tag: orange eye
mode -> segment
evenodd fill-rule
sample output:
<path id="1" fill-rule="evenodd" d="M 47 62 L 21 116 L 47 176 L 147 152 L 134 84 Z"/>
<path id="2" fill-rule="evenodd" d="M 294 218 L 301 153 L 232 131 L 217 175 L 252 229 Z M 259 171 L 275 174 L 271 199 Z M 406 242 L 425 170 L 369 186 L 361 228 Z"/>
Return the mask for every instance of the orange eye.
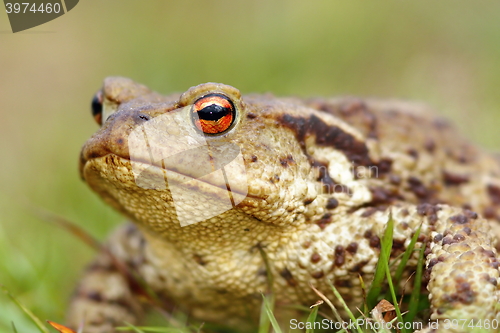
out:
<path id="1" fill-rule="evenodd" d="M 219 94 L 209 94 L 199 99 L 194 103 L 192 113 L 193 117 L 192 118 L 195 126 L 205 134 L 220 134 L 228 130 L 234 121 L 236 112 L 233 104 L 226 96 Z M 197 118 L 193 116 L 197 114 Z"/>

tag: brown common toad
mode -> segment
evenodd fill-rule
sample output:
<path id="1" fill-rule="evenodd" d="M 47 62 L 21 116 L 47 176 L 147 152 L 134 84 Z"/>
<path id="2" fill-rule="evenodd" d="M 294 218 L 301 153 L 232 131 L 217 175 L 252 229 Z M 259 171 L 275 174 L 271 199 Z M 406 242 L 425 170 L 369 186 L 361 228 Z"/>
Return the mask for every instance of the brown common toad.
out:
<path id="1" fill-rule="evenodd" d="M 223 84 L 207 83 L 191 88 L 181 95 L 162 96 L 128 79 L 115 77 L 106 79 L 93 101 L 93 114 L 101 127 L 83 146 L 80 161 L 81 176 L 96 193 L 133 222 L 117 230 L 108 241 L 109 250 L 140 275 L 159 298 L 201 320 L 240 328 L 257 321 L 263 293 L 269 290 L 267 273 L 272 275 L 277 317 L 284 316 L 286 305 L 312 305 L 318 298 L 309 285 L 314 286 L 333 299 L 327 281 L 332 281 L 352 308 L 361 305 L 363 296 L 358 275 L 370 283 L 379 255 L 380 241 L 391 211 L 395 224 L 393 258 L 405 251 L 417 227 L 423 225 L 417 248 L 426 240 L 426 282 L 433 319 L 498 319 L 499 279 L 495 230 L 500 214 L 500 164 L 498 159 L 463 140 L 448 123 L 431 115 L 425 106 L 405 102 L 346 98 L 318 99 L 278 98 L 271 95 L 241 95 L 237 89 Z M 76 292 L 70 308 L 69 322 L 73 327 L 85 320 L 85 332 L 112 332 L 115 325 L 138 322 L 145 312 L 134 287 L 103 251 L 87 270 Z M 415 257 L 407 266 L 407 277 L 416 269 Z M 267 268 L 262 253 L 267 256 Z"/>

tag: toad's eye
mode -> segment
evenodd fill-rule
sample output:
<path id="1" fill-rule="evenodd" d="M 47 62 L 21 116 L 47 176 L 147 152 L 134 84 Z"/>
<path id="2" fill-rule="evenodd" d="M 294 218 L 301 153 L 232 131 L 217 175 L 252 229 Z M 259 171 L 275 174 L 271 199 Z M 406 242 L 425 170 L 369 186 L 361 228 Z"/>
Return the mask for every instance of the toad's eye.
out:
<path id="1" fill-rule="evenodd" d="M 200 98 L 194 103 L 192 111 L 192 118 L 195 125 L 199 130 L 206 134 L 221 134 L 228 130 L 233 123 L 236 115 L 236 111 L 234 106 L 230 99 L 221 94 L 210 94 Z"/>
<path id="2" fill-rule="evenodd" d="M 95 95 L 92 100 L 91 104 L 92 114 L 96 122 L 100 125 L 102 124 L 102 113 L 103 109 L 102 100 L 102 95 L 101 91 L 100 91 L 95 94 Z"/>

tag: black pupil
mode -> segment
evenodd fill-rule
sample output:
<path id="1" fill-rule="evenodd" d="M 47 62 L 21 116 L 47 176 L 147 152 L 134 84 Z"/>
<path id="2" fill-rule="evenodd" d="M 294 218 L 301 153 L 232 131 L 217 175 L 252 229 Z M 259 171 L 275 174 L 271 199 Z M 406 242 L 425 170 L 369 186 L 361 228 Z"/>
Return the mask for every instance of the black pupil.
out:
<path id="1" fill-rule="evenodd" d="M 199 118 L 204 120 L 211 121 L 215 121 L 220 119 L 229 114 L 232 111 L 229 109 L 217 104 L 213 104 L 208 106 L 207 106 L 200 110 L 198 113 Z"/>
<path id="2" fill-rule="evenodd" d="M 92 110 L 92 115 L 95 116 L 102 113 L 102 104 L 100 101 L 100 100 L 96 94 L 92 100 L 91 106 Z"/>

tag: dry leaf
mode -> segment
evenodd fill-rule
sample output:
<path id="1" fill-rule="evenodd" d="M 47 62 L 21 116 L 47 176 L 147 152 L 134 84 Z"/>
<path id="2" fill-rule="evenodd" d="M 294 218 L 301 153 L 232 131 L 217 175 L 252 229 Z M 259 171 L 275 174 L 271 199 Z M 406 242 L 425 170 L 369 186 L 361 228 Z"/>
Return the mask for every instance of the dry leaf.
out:
<path id="1" fill-rule="evenodd" d="M 318 306 L 324 303 L 324 302 L 323 300 L 319 300 L 312 305 L 309 307 L 312 308 Z"/>
<path id="2" fill-rule="evenodd" d="M 57 323 L 47 320 L 48 323 L 57 330 L 61 333 L 76 333 L 75 331 L 67 327 Z"/>
<path id="3" fill-rule="evenodd" d="M 383 299 L 378 303 L 372 311 L 372 315 L 375 320 L 379 321 L 390 322 L 395 318 L 396 318 L 396 314 L 394 305 L 386 300 Z"/>

